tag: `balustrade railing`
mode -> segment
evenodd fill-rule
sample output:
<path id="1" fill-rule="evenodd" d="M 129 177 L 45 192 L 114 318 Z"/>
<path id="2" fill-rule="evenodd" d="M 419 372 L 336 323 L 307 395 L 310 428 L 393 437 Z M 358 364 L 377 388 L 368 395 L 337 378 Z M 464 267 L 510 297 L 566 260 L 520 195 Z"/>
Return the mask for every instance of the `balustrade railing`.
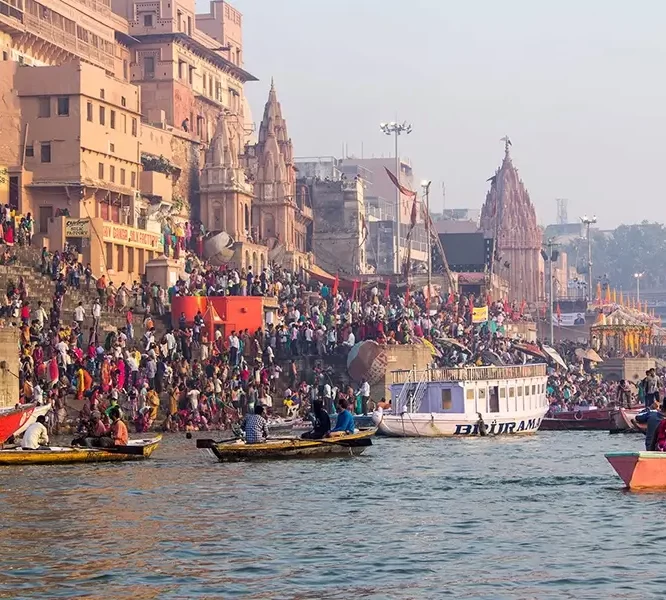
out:
<path id="1" fill-rule="evenodd" d="M 424 375 L 426 381 L 473 381 L 494 380 L 513 379 L 546 376 L 546 364 L 534 364 L 531 365 L 471 367 L 455 368 L 439 368 L 420 370 L 415 373 L 411 370 L 392 371 L 392 384 L 400 384 L 421 379 Z"/>

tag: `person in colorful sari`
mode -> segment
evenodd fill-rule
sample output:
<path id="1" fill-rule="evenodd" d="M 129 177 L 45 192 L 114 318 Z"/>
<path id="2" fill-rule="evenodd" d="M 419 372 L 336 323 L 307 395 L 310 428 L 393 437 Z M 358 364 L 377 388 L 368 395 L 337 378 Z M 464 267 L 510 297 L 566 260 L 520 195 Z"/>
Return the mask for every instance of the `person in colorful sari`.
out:
<path id="1" fill-rule="evenodd" d="M 80 365 L 76 372 L 77 380 L 77 391 L 76 396 L 77 400 L 81 400 L 86 392 L 91 389 L 92 385 L 92 378 L 88 371 L 81 366 Z"/>

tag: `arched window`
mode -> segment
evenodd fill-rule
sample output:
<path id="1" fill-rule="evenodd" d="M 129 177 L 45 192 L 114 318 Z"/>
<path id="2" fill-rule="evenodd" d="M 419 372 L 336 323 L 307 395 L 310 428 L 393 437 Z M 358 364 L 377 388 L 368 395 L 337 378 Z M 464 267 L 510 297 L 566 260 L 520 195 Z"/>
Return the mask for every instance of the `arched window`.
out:
<path id="1" fill-rule="evenodd" d="M 244 224 L 245 229 L 249 232 L 250 228 L 250 213 L 249 208 L 247 204 L 245 204 L 244 207 L 244 220 L 245 226 Z"/>

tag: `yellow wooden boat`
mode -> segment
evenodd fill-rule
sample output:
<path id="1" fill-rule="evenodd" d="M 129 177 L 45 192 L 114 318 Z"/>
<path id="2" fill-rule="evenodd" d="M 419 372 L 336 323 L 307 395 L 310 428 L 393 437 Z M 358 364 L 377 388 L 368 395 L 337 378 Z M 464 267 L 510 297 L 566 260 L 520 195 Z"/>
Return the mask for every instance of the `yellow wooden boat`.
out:
<path id="1" fill-rule="evenodd" d="M 53 446 L 36 450 L 27 450 L 19 447 L 0 450 L 0 465 L 39 465 L 85 463 L 121 461 L 133 461 L 146 459 L 150 457 L 160 443 L 163 436 L 159 435 L 153 438 L 130 440 L 127 445 L 110 448 L 62 447 Z"/>
<path id="2" fill-rule="evenodd" d="M 221 462 L 234 462 L 248 460 L 269 460 L 282 459 L 339 456 L 356 456 L 362 454 L 372 443 L 371 437 L 376 433 L 377 428 L 370 428 L 357 433 L 315 440 L 296 438 L 283 438 L 271 439 L 263 443 L 249 444 L 242 440 L 236 440 L 217 442 L 211 439 L 197 439 L 197 448 L 209 449 Z"/>

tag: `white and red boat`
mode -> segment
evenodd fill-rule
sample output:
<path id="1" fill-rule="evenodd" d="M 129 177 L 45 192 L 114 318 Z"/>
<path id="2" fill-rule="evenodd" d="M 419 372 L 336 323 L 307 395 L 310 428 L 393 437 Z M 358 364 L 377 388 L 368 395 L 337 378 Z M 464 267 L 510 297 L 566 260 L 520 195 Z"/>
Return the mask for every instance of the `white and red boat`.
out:
<path id="1" fill-rule="evenodd" d="M 52 407 L 49 405 L 24 404 L 13 408 L 0 409 L 0 444 L 4 443 L 11 437 L 23 433 L 28 426 L 35 422 L 38 416 L 47 414 Z"/>
<path id="2" fill-rule="evenodd" d="M 647 425 L 636 423 L 634 419 L 637 415 L 645 409 L 642 405 L 640 407 L 632 408 L 619 408 L 611 413 L 611 433 L 640 433 L 645 434 Z"/>

